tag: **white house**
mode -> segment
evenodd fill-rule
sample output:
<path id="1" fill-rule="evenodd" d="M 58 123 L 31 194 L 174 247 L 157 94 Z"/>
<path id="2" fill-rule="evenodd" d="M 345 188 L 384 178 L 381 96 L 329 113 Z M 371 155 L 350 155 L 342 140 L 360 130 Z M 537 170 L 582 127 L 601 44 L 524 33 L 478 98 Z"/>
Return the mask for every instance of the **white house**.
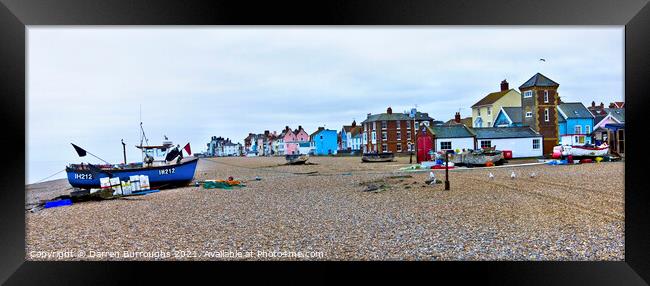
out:
<path id="1" fill-rule="evenodd" d="M 445 150 L 457 150 L 468 149 L 472 150 L 475 149 L 475 136 L 470 128 L 462 124 L 456 125 L 427 126 L 425 127 L 433 134 L 435 149 L 436 151 Z"/>
<path id="2" fill-rule="evenodd" d="M 503 127 L 481 128 L 474 128 L 473 130 L 476 135 L 476 144 L 477 148 L 494 147 L 498 150 L 511 150 L 513 158 L 534 157 L 539 157 L 543 156 L 542 143 L 543 136 L 527 126 L 522 127 Z"/>

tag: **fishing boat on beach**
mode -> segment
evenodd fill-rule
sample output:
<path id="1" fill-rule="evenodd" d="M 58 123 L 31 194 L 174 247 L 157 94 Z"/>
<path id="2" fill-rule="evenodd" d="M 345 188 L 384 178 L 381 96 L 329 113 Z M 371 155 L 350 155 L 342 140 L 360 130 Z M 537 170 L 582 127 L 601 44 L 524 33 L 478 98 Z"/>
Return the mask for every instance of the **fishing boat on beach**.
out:
<path id="1" fill-rule="evenodd" d="M 384 152 L 380 153 L 376 152 L 371 152 L 373 153 L 364 153 L 362 156 L 362 162 L 390 162 L 394 160 L 394 153 L 390 152 Z"/>
<path id="2" fill-rule="evenodd" d="M 111 164 L 76 145 L 72 144 L 80 157 L 84 157 L 87 153 L 105 162 L 107 164 L 89 164 L 91 163 L 71 164 L 66 166 L 66 170 L 68 181 L 72 187 L 83 189 L 100 188 L 100 178 L 113 178 L 118 177 L 123 181 L 128 181 L 131 176 L 142 175 L 148 176 L 150 187 L 163 188 L 181 186 L 187 185 L 193 180 L 195 171 L 199 158 L 194 157 L 186 158 L 183 157 L 183 149 L 189 154 L 191 154 L 189 143 L 183 148 L 179 150 L 180 145 L 174 146 L 174 144 L 165 137 L 165 141 L 160 145 L 148 145 L 148 140 L 144 134 L 143 129 L 141 143 L 136 147 L 142 151 L 142 162 L 130 163 L 126 163 L 126 151 L 124 150 L 124 163 L 118 164 Z M 144 139 L 147 145 L 142 144 Z M 124 148 L 126 144 L 122 143 Z"/>
<path id="3" fill-rule="evenodd" d="M 309 156 L 305 154 L 289 154 L 285 156 L 287 163 L 287 164 L 292 165 L 294 165 L 305 164 L 306 162 L 309 158 Z"/>
<path id="4" fill-rule="evenodd" d="M 558 157 L 556 158 L 571 156 L 574 158 L 586 158 L 603 157 L 609 154 L 609 146 L 605 143 L 599 146 L 587 145 L 558 145 L 553 148 L 553 157 Z"/>
<path id="5" fill-rule="evenodd" d="M 484 166 L 492 163 L 495 165 L 499 165 L 503 164 L 504 160 L 502 151 L 489 149 L 482 149 L 478 150 L 468 150 L 458 153 L 450 155 L 449 161 L 459 166 L 465 166 L 469 167 L 478 166 Z"/>

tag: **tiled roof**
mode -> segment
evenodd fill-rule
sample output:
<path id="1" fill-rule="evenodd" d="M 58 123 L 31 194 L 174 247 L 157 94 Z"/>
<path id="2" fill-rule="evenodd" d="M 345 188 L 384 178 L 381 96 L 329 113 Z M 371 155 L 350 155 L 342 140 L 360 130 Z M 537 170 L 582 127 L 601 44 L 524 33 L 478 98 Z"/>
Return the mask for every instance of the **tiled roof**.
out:
<path id="1" fill-rule="evenodd" d="M 518 88 L 522 89 L 535 86 L 540 87 L 557 87 L 560 85 L 559 84 L 548 78 L 540 73 L 536 73 L 536 74 Z"/>
<path id="2" fill-rule="evenodd" d="M 311 134 L 310 133 L 310 138 L 317 134 L 319 132 L 323 130 L 325 130 L 325 128 L 323 127 L 318 127 L 316 131 Z"/>
<path id="3" fill-rule="evenodd" d="M 475 134 L 477 139 L 488 139 L 511 138 L 519 138 L 540 137 L 541 135 L 526 125 L 522 127 L 498 127 L 476 128 L 472 128 Z"/>
<path id="4" fill-rule="evenodd" d="M 606 108 L 605 110 L 615 118 L 622 123 L 625 122 L 625 109 L 623 108 Z"/>
<path id="5" fill-rule="evenodd" d="M 358 134 L 360 134 L 364 131 L 363 130 L 362 126 L 355 126 L 355 127 L 351 129 L 351 135 L 354 136 Z"/>
<path id="6" fill-rule="evenodd" d="M 570 103 L 562 103 L 557 107 L 562 115 L 567 117 L 566 119 L 590 118 L 592 118 L 595 116 L 580 102 L 572 102 Z"/>
<path id="7" fill-rule="evenodd" d="M 500 99 L 512 89 L 508 90 L 496 92 L 493 92 L 487 95 L 480 100 L 471 107 L 474 107 L 492 104 L 494 103 Z"/>
<path id="8" fill-rule="evenodd" d="M 385 121 L 406 120 L 411 120 L 413 119 L 409 117 L 409 114 L 399 113 L 392 113 L 390 114 L 386 113 L 382 113 L 380 114 L 376 114 L 370 115 L 367 119 L 362 122 L 363 123 L 378 121 Z M 434 119 L 430 117 L 429 118 L 428 113 L 416 112 L 416 116 L 415 119 L 418 120 L 432 120 Z"/>
<path id="9" fill-rule="evenodd" d="M 509 117 L 513 124 L 518 123 L 522 123 L 522 107 L 503 107 L 503 110 L 508 117 Z"/>
<path id="10" fill-rule="evenodd" d="M 427 126 L 427 128 L 431 133 L 435 135 L 436 138 L 457 138 L 470 137 L 474 136 L 473 132 L 467 126 L 460 124 L 455 125 L 437 126 Z"/>
<path id="11" fill-rule="evenodd" d="M 470 117 L 465 117 L 467 118 L 462 118 L 460 121 L 460 123 L 455 122 L 455 119 L 451 119 L 444 123 L 444 125 L 450 125 L 463 124 L 467 126 L 471 126 L 472 124 L 472 118 Z M 434 125 L 438 125 L 436 124 L 434 122 Z"/>

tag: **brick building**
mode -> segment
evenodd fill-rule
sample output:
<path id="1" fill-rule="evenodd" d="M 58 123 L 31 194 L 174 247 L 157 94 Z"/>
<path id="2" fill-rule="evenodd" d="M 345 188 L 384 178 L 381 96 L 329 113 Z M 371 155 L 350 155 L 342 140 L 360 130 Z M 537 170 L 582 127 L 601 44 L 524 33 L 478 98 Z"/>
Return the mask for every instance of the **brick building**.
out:
<path id="1" fill-rule="evenodd" d="M 433 125 L 433 118 L 429 117 L 427 113 L 422 113 L 414 109 L 410 112 L 415 115 L 412 119 L 409 113 L 393 113 L 392 108 L 388 107 L 386 113 L 376 114 L 372 114 L 368 113 L 366 120 L 361 123 L 363 128 L 363 142 L 367 142 L 363 146 L 363 152 L 382 152 L 405 153 L 415 149 L 412 143 L 415 142 L 415 132 L 421 124 L 428 126 Z"/>
<path id="2" fill-rule="evenodd" d="M 558 113 L 557 106 L 561 101 L 557 91 L 559 84 L 539 73 L 537 73 L 518 88 L 521 93 L 522 119 L 523 125 L 528 126 L 543 136 L 543 154 L 551 154 L 554 146 L 558 145 Z"/>

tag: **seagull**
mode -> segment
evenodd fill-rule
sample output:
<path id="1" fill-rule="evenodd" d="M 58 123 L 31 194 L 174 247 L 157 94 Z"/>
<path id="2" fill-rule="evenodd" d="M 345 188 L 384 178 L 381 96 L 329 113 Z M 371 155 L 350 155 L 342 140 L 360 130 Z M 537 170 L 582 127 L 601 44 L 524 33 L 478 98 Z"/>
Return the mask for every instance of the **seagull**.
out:
<path id="1" fill-rule="evenodd" d="M 535 178 L 536 177 L 536 173 L 534 172 L 533 171 L 530 175 L 531 178 Z"/>
<path id="2" fill-rule="evenodd" d="M 494 179 L 495 176 L 490 172 L 488 176 L 490 179 Z"/>
<path id="3" fill-rule="evenodd" d="M 517 176 L 516 175 L 514 171 L 512 171 L 511 175 L 511 179 L 513 179 Z"/>
<path id="4" fill-rule="evenodd" d="M 545 62 L 547 61 L 543 58 L 538 59 L 541 61 Z"/>

